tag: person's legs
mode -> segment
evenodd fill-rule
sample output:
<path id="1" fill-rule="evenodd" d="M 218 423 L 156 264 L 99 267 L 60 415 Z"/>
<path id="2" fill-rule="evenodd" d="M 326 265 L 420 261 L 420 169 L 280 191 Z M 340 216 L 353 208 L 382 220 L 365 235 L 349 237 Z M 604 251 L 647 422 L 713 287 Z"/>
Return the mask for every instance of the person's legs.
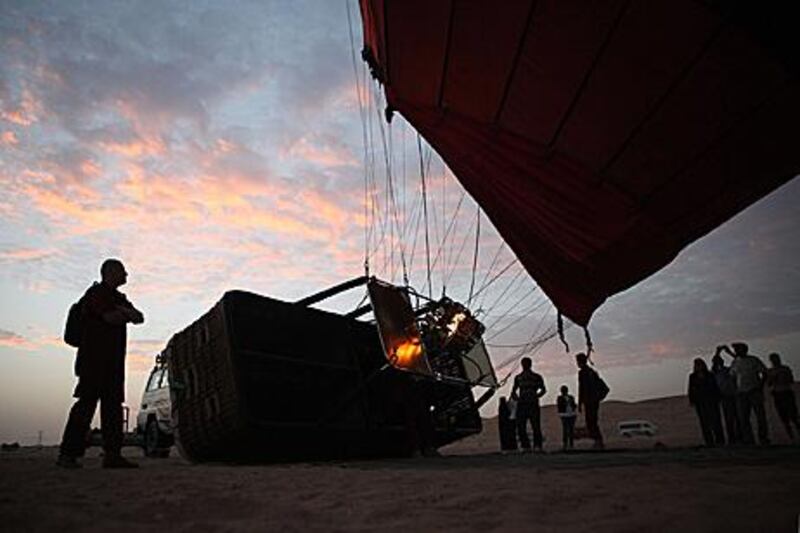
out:
<path id="1" fill-rule="evenodd" d="M 792 391 L 779 391 L 777 392 L 773 392 L 773 399 L 776 410 L 781 420 L 790 439 L 794 441 L 794 432 L 792 427 L 792 423 L 797 424 L 796 419 L 797 415 L 795 406 L 794 405 L 794 396 Z M 792 413 L 792 407 L 794 407 L 794 416 Z"/>
<path id="2" fill-rule="evenodd" d="M 98 396 L 91 394 L 82 394 L 71 408 L 64 431 L 60 448 L 60 455 L 68 457 L 75 458 L 83 456 L 85 451 L 87 435 L 95 412 L 98 400 Z"/>
<path id="3" fill-rule="evenodd" d="M 569 437 L 568 418 L 562 417 L 561 416 L 560 420 L 562 427 L 562 449 L 567 450 L 569 443 Z"/>
<path id="4" fill-rule="evenodd" d="M 736 401 L 735 396 L 723 396 L 722 403 L 722 407 L 728 444 L 734 444 L 740 441 L 739 430 L 737 420 Z"/>
<path id="5" fill-rule="evenodd" d="M 543 435 L 541 429 L 541 425 L 540 408 L 538 403 L 533 405 L 531 412 L 531 419 L 533 434 L 533 438 L 534 448 L 541 450 L 543 445 Z"/>
<path id="6" fill-rule="evenodd" d="M 516 419 L 517 421 L 517 429 L 520 447 L 524 450 L 529 450 L 531 446 L 527 431 L 527 426 L 528 420 L 531 416 L 530 407 L 528 404 L 519 403 L 517 407 Z"/>
<path id="7" fill-rule="evenodd" d="M 748 393 L 749 399 L 755 413 L 757 421 L 759 443 L 762 445 L 766 445 L 770 443 L 768 433 L 768 426 L 766 416 L 763 391 L 760 389 L 756 389 Z"/>
<path id="8" fill-rule="evenodd" d="M 516 451 L 518 448 L 517 434 L 516 419 L 510 419 L 509 422 L 508 435 L 509 433 L 510 450 Z"/>
<path id="9" fill-rule="evenodd" d="M 711 431 L 709 418 L 706 405 L 702 403 L 695 404 L 695 408 L 699 423 L 703 440 L 706 446 L 713 446 L 713 439 Z"/>
<path id="10" fill-rule="evenodd" d="M 798 413 L 794 391 L 786 391 L 787 414 L 790 422 L 790 424 L 794 424 L 795 428 L 800 432 L 800 417 Z"/>
<path id="11" fill-rule="evenodd" d="M 754 438 L 751 424 L 750 423 L 750 416 L 751 408 L 750 401 L 746 393 L 737 393 L 737 409 L 738 419 L 741 441 L 745 444 L 750 445 L 754 444 Z"/>
<path id="12" fill-rule="evenodd" d="M 585 405 L 585 419 L 587 430 L 592 438 L 594 439 L 596 447 L 603 447 L 603 439 L 599 427 L 599 403 L 590 403 Z"/>
<path id="13" fill-rule="evenodd" d="M 574 447 L 574 429 L 576 417 L 574 416 L 562 419 L 566 421 L 567 439 L 567 445 L 570 450 Z"/>
<path id="14" fill-rule="evenodd" d="M 714 439 L 714 444 L 721 446 L 725 445 L 725 441 L 721 418 L 719 402 L 714 401 L 710 405 L 710 417 L 711 429 Z"/>
<path id="15" fill-rule="evenodd" d="M 101 426 L 103 438 L 103 448 L 106 456 L 120 456 L 123 439 L 123 413 L 122 404 L 117 398 L 111 397 L 103 397 L 100 401 Z"/>

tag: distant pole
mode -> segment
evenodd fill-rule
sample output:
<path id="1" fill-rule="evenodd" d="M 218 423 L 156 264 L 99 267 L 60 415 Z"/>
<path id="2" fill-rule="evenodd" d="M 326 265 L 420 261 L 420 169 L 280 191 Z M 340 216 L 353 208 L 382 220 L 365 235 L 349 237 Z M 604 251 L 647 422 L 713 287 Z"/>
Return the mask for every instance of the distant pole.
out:
<path id="1" fill-rule="evenodd" d="M 43 436 L 43 432 L 44 431 L 40 430 L 38 432 L 38 443 L 37 445 L 40 449 L 42 446 Z"/>

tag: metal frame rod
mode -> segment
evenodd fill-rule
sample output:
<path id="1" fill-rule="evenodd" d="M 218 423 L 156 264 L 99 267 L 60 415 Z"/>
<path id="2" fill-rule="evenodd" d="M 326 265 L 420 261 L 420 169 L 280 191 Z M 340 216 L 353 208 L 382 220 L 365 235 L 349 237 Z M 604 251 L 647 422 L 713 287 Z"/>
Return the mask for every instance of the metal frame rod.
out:
<path id="1" fill-rule="evenodd" d="M 362 276 L 347 281 L 301 299 L 293 303 L 296 305 L 306 307 L 356 287 L 364 285 L 368 282 L 369 278 L 368 276 Z"/>

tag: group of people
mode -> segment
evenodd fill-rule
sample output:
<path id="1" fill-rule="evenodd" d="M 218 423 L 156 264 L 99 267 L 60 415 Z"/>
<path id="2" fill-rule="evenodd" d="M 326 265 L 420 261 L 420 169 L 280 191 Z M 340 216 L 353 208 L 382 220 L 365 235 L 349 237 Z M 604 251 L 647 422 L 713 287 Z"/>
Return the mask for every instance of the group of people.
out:
<path id="1" fill-rule="evenodd" d="M 546 393 L 544 378 L 539 374 L 533 371 L 531 358 L 525 357 L 521 360 L 522 371 L 515 377 L 510 398 L 500 397 L 498 416 L 501 451 L 514 451 L 520 448 L 524 452 L 531 451 L 531 441 L 528 434 L 528 426 L 531 427 L 533 438 L 533 451 L 542 451 L 544 439 L 541 428 L 541 417 L 540 400 Z M 575 358 L 578 368 L 578 398 L 577 402 L 566 385 L 561 385 L 557 403 L 557 410 L 562 426 L 562 449 L 567 450 L 574 448 L 574 431 L 578 413 L 583 410 L 587 433 L 594 441 L 594 448 L 600 449 L 604 447 L 602 434 L 599 427 L 599 405 L 609 392 L 609 388 L 596 371 L 589 366 L 589 357 L 584 353 L 578 353 Z"/>
<path id="2" fill-rule="evenodd" d="M 776 410 L 791 440 L 795 440 L 800 434 L 800 423 L 793 387 L 794 379 L 791 369 L 782 363 L 779 353 L 769 354 L 771 368 L 767 368 L 757 356 L 750 354 L 747 344 L 739 342 L 729 345 L 719 345 L 711 361 L 711 370 L 702 358 L 694 359 L 693 370 L 689 377 L 688 390 L 689 403 L 696 411 L 705 445 L 712 446 L 731 444 L 753 445 L 755 441 L 751 418 L 755 413 L 759 445 L 770 444 L 765 405 L 764 388 L 770 388 Z M 724 365 L 723 352 L 733 358 L 729 366 Z"/>

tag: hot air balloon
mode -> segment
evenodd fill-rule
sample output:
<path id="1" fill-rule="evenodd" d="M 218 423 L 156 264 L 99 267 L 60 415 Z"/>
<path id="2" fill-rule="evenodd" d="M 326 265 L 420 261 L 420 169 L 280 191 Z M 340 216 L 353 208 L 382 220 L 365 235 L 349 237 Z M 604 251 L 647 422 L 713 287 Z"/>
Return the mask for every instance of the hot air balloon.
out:
<path id="1" fill-rule="evenodd" d="M 800 173 L 800 145 L 794 130 L 800 122 L 798 63 L 792 44 L 793 7 L 683 0 L 582 2 L 558 0 L 510 0 L 499 3 L 486 1 L 360 0 L 364 40 L 363 56 L 385 91 L 387 120 L 399 112 L 439 154 L 484 211 L 533 278 L 565 316 L 584 327 L 601 303 L 667 265 L 683 248 Z"/>

